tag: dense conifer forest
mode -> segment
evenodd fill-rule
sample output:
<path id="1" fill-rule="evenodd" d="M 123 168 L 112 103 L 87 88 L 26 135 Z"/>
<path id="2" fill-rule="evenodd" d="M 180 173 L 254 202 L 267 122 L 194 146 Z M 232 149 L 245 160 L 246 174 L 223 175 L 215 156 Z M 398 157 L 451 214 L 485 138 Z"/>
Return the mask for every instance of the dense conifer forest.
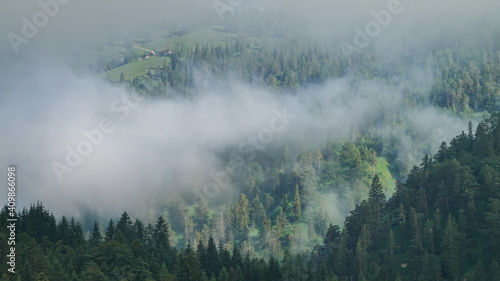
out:
<path id="1" fill-rule="evenodd" d="M 399 183 L 393 196 L 386 200 L 378 174 L 373 177 L 369 190 L 369 196 L 351 211 L 343 226 L 331 225 L 324 230 L 323 239 L 311 251 L 294 254 L 287 248 L 281 254 L 271 252 L 267 256 L 258 258 L 253 249 L 247 247 L 245 241 L 238 246 L 233 241 L 244 240 L 245 229 L 249 223 L 261 224 L 262 238 L 267 247 L 275 247 L 280 241 L 295 238 L 289 236 L 284 239 L 268 238 L 286 230 L 289 219 L 293 221 L 301 219 L 300 195 L 297 188 L 288 216 L 281 209 L 272 227 L 258 196 L 250 205 L 244 194 L 234 206 L 231 219 L 236 226 L 234 235 L 243 237 L 215 240 L 213 235 L 204 229 L 182 246 L 176 239 L 170 224 L 160 215 L 154 224 L 146 224 L 124 212 L 115 223 L 112 218 L 103 230 L 96 221 L 91 232 L 85 235 L 81 223 L 74 219 L 63 217 L 59 220 L 39 202 L 18 213 L 17 245 L 18 275 L 14 280 L 351 280 L 453 280 L 465 278 L 469 280 L 497 280 L 500 276 L 498 261 L 500 209 L 500 114 L 493 114 L 490 118 L 479 123 L 477 127 L 455 137 L 450 144 L 443 143 L 436 155 L 424 157 L 420 165 L 413 168 L 405 184 Z M 6 240 L 8 207 L 0 212 L 1 238 Z M 207 219 L 209 211 L 201 201 L 196 210 L 198 220 Z M 6 268 L 7 258 L 4 254 L 1 267 Z M 7 252 L 7 245 L 2 243 L 2 252 Z M 4 273 L 1 280 L 12 280 Z"/>
<path id="2" fill-rule="evenodd" d="M 306 7 L 295 13 L 270 7 L 228 9 L 220 14 L 196 13 L 196 21 L 178 25 L 160 21 L 101 33 L 91 42 L 68 44 L 69 51 L 43 56 L 44 48 L 25 38 L 15 46 L 22 56 L 10 58 L 0 69 L 0 111 L 10 114 L 14 120 L 0 129 L 19 133 L 5 134 L 7 152 L 0 157 L 0 164 L 20 166 L 16 213 L 6 205 L 0 211 L 0 281 L 81 281 L 85 280 L 186 281 L 329 281 L 500 280 L 500 25 L 474 14 L 453 26 L 441 13 L 438 18 L 410 24 L 389 13 L 387 26 L 380 23 L 381 35 L 371 36 L 363 48 L 345 47 L 360 35 L 346 15 L 316 29 Z M 376 22 L 383 11 L 377 8 L 378 15 L 367 9 L 368 23 Z M 27 199 L 42 195 L 47 190 L 47 199 L 20 205 Z M 15 266 L 10 263 L 11 246 L 15 246 Z M 415 17 L 405 1 L 408 19 Z M 208 180 L 213 184 L 210 189 L 201 182 Z M 15 245 L 7 242 L 15 232 Z M 40 49 L 42 62 L 35 60 Z M 9 228 L 14 218 L 15 230 Z"/>

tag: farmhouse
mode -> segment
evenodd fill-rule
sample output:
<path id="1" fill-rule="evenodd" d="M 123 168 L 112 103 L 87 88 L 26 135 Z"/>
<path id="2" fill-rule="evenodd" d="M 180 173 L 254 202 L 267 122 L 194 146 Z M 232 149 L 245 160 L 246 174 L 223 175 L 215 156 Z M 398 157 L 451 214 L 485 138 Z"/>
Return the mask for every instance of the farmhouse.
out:
<path id="1" fill-rule="evenodd" d="M 173 50 L 171 49 L 164 49 L 166 50 L 162 50 L 158 52 L 158 55 L 163 56 L 169 56 L 173 54 Z"/>

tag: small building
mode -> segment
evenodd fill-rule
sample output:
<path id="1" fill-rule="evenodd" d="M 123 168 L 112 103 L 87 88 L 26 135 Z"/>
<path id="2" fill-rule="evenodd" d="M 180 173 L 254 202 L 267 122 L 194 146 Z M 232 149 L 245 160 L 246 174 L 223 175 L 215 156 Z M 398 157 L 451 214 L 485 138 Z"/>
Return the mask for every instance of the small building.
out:
<path id="1" fill-rule="evenodd" d="M 159 50 L 158 55 L 165 56 L 169 56 L 173 54 L 173 50 L 171 49 L 166 49 L 161 51 L 160 52 Z"/>

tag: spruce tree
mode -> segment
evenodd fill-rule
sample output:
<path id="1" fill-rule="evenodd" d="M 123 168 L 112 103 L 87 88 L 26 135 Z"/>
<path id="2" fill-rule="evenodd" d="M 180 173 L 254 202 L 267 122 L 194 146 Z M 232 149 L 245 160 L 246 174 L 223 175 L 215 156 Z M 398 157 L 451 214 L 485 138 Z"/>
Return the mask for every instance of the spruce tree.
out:
<path id="1" fill-rule="evenodd" d="M 442 268 L 443 266 L 444 277 L 450 280 L 455 280 L 455 278 L 459 277 L 461 273 L 460 253 L 462 249 L 461 245 L 461 241 L 458 226 L 453 217 L 449 214 L 448 220 L 445 227 L 441 244 Z"/>
<path id="2" fill-rule="evenodd" d="M 153 235 L 154 253 L 155 256 L 159 261 L 166 262 L 168 269 L 171 265 L 171 261 L 169 259 L 171 252 L 171 248 L 169 238 L 168 226 L 166 222 L 161 215 L 158 219 L 153 231 Z"/>
<path id="3" fill-rule="evenodd" d="M 215 242 L 212 236 L 209 237 L 207 248 L 206 251 L 207 267 L 206 265 L 207 274 L 210 276 L 214 275 L 215 276 L 218 274 L 221 269 L 220 261 L 219 256 Z"/>
<path id="4" fill-rule="evenodd" d="M 178 280 L 189 281 L 203 281 L 206 279 L 206 275 L 202 268 L 198 259 L 195 253 L 192 249 L 189 242 L 183 253 L 180 254 L 176 265 L 175 272 Z"/>
<path id="5" fill-rule="evenodd" d="M 96 220 L 94 223 L 94 225 L 90 240 L 90 243 L 92 247 L 98 246 L 102 241 L 102 236 Z"/>
<path id="6" fill-rule="evenodd" d="M 131 243 L 135 237 L 133 229 L 133 223 L 128 213 L 127 212 L 123 212 L 120 219 L 116 225 L 116 231 L 121 231 L 121 232 L 125 237 L 128 242 Z"/>
<path id="7" fill-rule="evenodd" d="M 298 221 L 300 219 L 301 213 L 301 199 L 299 191 L 299 188 L 298 183 L 295 188 L 295 191 L 294 200 L 292 203 L 292 217 L 293 217 L 295 221 Z"/>
<path id="8" fill-rule="evenodd" d="M 369 192 L 369 200 L 370 200 L 378 206 L 380 206 L 380 207 L 384 205 L 386 200 L 382 185 L 379 177 L 376 173 L 372 180 L 371 186 Z"/>
<path id="9" fill-rule="evenodd" d="M 105 233 L 105 241 L 109 241 L 113 239 L 114 238 L 116 229 L 115 228 L 114 223 L 112 219 L 109 220 L 108 226 Z"/>

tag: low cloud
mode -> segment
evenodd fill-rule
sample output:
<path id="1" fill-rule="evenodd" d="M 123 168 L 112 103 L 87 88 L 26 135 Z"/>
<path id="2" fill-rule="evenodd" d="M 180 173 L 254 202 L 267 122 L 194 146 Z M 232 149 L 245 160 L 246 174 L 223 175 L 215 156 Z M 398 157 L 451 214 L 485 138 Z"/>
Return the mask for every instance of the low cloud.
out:
<path id="1" fill-rule="evenodd" d="M 224 164 L 219 155 L 229 147 L 235 147 L 268 126 L 274 110 L 283 110 L 295 116 L 286 127 L 273 141 L 273 145 L 288 143 L 307 143 L 311 146 L 322 147 L 328 139 L 347 140 L 353 127 L 365 127 L 381 112 L 393 112 L 403 104 L 403 89 L 375 81 L 363 81 L 353 88 L 349 78 L 333 80 L 325 84 L 305 89 L 294 95 L 278 95 L 256 86 L 236 81 L 198 79 L 197 93 L 192 99 L 148 100 L 138 101 L 131 92 L 121 87 L 114 86 L 97 78 L 76 76 L 65 67 L 30 72 L 30 83 L 5 83 L 1 92 L 9 94 L 2 97 L 0 109 L 4 117 L 0 128 L 4 134 L 1 144 L 4 152 L 0 158 L 1 166 L 17 165 L 19 186 L 18 200 L 24 205 L 40 200 L 56 212 L 78 213 L 78 207 L 116 214 L 124 210 L 143 212 L 181 193 L 198 189 L 211 180 L 209 173 L 221 170 Z M 445 138 L 450 138 L 465 127 L 466 121 L 453 126 L 442 122 L 444 114 L 432 108 L 409 111 L 405 116 L 413 123 L 417 132 L 427 136 L 434 148 Z M 68 147 L 75 152 L 82 141 L 92 142 L 87 135 L 98 129 L 103 120 L 110 120 L 115 130 L 102 134 L 102 139 L 74 168 L 67 164 Z M 415 150 L 411 137 L 400 131 L 387 129 L 381 131 L 400 139 L 408 142 L 406 149 Z M 124 97 L 130 97 L 135 107 L 129 107 L 126 117 L 123 111 L 114 111 L 113 107 L 125 106 Z M 53 168 L 54 161 L 72 169 L 63 173 L 61 182 Z M 434 128 L 442 129 L 444 133 L 436 138 Z"/>

